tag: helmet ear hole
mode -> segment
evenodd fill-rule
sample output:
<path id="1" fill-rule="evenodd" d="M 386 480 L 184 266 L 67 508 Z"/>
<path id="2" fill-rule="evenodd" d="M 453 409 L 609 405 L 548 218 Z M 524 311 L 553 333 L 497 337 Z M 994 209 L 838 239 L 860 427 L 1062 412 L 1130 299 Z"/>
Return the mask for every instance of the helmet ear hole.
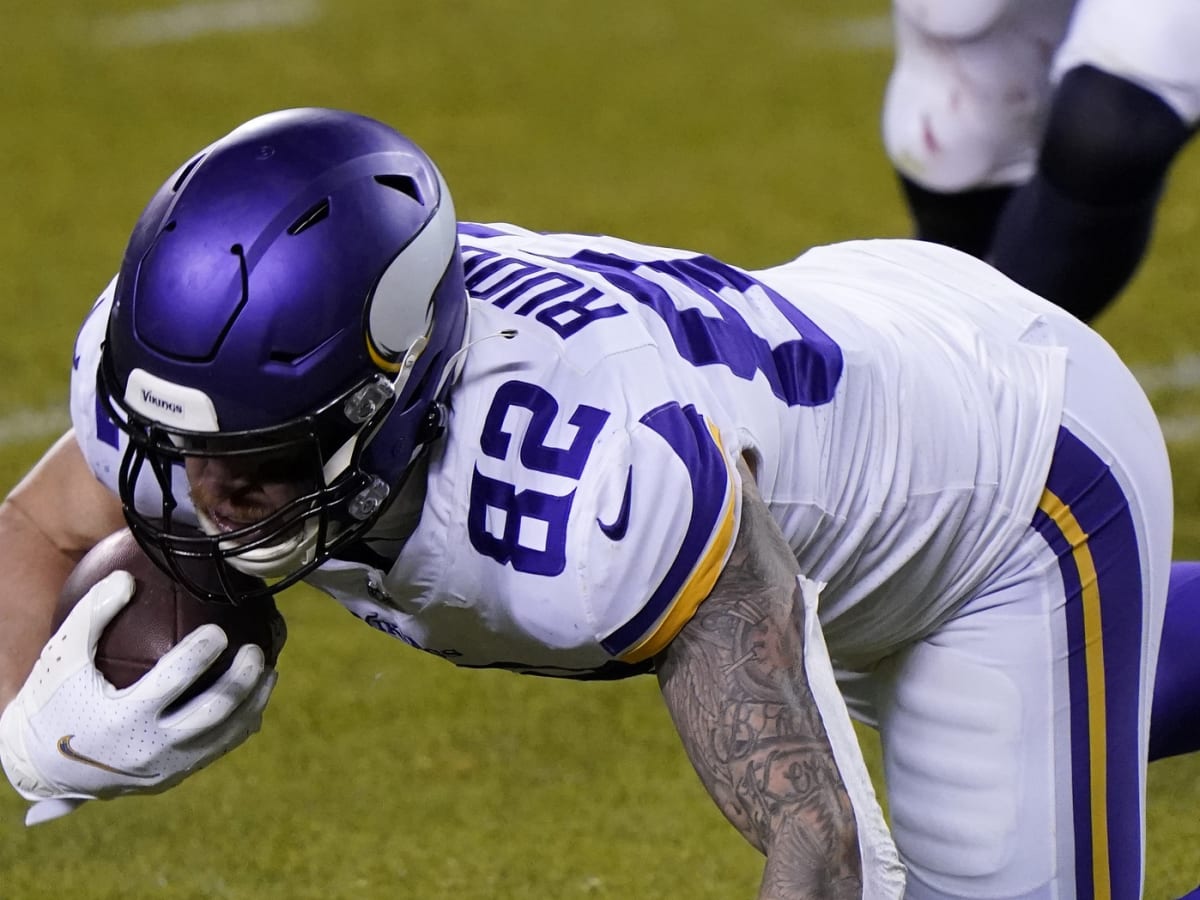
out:
<path id="1" fill-rule="evenodd" d="M 376 175 L 374 180 L 381 185 L 391 188 L 404 194 L 419 203 L 424 202 L 415 180 L 410 176 L 398 174 Z"/>

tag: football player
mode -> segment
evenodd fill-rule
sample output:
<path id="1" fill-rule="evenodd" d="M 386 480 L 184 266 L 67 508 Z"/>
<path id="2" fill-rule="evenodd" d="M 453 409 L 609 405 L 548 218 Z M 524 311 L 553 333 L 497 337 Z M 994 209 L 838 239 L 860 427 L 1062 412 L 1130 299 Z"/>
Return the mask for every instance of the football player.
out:
<path id="1" fill-rule="evenodd" d="M 896 60 L 885 97 L 883 128 L 886 149 L 899 173 L 918 237 L 955 246 L 988 260 L 1015 280 L 1088 321 L 1099 313 L 1128 282 L 1145 254 L 1168 170 L 1200 119 L 1200 6 L 1191 0 L 1153 0 L 1135 4 L 1119 0 L 893 0 Z"/>
<path id="2" fill-rule="evenodd" d="M 118 273 L 85 320 L 75 343 L 71 429 L 0 506 L 0 561 L 10 582 L 2 603 L 0 761 L 39 821 L 88 799 L 164 789 L 253 733 L 273 682 L 255 648 L 245 649 L 223 686 L 167 716 L 162 711 L 225 643 L 219 629 L 201 628 L 151 670 L 148 688 L 116 694 L 97 675 L 90 655 L 97 633 L 129 597 L 119 573 L 99 582 L 51 638 L 48 613 L 73 559 L 122 522 L 180 578 L 187 559 L 260 576 L 268 593 L 305 579 L 366 624 L 455 664 L 577 679 L 655 675 L 689 758 L 720 810 L 766 858 L 760 897 L 1140 897 L 1150 695 L 1170 566 L 1172 488 L 1164 442 L 1145 395 L 1109 346 L 1085 325 L 968 254 L 923 241 L 877 240 L 820 247 L 775 267 L 752 272 L 696 252 L 457 220 L 447 186 L 427 155 L 391 127 L 347 112 L 301 108 L 254 119 L 196 154 L 164 183 L 138 220 Z M 885 825 L 847 713 L 880 729 L 892 822 Z M 214 601 L 239 600 L 231 577 Z"/>

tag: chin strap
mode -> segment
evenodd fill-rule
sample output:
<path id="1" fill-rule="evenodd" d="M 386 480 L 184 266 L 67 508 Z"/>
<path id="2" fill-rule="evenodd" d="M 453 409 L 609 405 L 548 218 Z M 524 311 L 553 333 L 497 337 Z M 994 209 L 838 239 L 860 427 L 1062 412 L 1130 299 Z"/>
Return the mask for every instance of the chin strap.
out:
<path id="1" fill-rule="evenodd" d="M 450 356 L 444 368 L 442 381 L 438 386 L 435 396 L 441 396 L 447 385 L 457 380 L 462 359 L 469 350 L 479 343 L 495 338 L 511 339 L 517 336 L 518 332 L 516 328 L 507 328 L 464 343 L 461 347 Z"/>

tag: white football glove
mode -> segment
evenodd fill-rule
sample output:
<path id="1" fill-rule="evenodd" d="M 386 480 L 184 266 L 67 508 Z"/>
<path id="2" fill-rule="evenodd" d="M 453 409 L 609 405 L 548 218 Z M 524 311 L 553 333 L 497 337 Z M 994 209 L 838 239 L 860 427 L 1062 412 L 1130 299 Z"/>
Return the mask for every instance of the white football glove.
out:
<path id="1" fill-rule="evenodd" d="M 28 826 L 67 814 L 87 799 L 105 799 L 132 793 L 154 793 L 168 789 L 238 745 L 260 728 L 262 713 L 278 676 L 266 667 L 261 649 L 252 643 L 241 648 L 230 667 L 211 687 L 168 715 L 164 709 L 198 679 L 225 647 L 228 640 L 219 625 L 204 625 L 186 636 L 133 685 L 117 690 L 94 666 L 94 652 L 103 629 L 133 596 L 134 580 L 127 572 L 117 571 L 100 580 L 78 603 L 46 646 L 21 690 L 0 715 L 0 763 L 19 794 L 35 803 L 26 816 Z"/>

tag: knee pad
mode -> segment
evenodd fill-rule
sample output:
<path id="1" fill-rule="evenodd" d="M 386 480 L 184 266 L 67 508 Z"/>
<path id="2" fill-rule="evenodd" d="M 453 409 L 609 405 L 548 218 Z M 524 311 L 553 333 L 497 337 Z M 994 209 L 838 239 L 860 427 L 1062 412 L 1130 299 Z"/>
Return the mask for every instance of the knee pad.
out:
<path id="1" fill-rule="evenodd" d="M 1093 205 L 1128 204 L 1157 192 L 1172 161 L 1191 133 L 1176 111 L 1156 94 L 1115 75 L 1085 64 L 1069 71 L 1063 77 L 1055 93 L 1039 157 L 1039 171 L 1053 186 L 1074 200 Z"/>
<path id="2" fill-rule="evenodd" d="M 1020 823 L 1013 797 L 1019 769 L 1016 745 L 1021 735 L 1019 697 L 1003 676 L 968 662 L 950 651 L 921 647 L 909 658 L 882 731 L 886 774 L 895 838 L 908 863 L 934 881 L 993 877 L 1012 853 Z M 991 704 L 980 702 L 961 688 L 967 675 L 984 689 L 980 692 L 994 699 Z"/>
<path id="3" fill-rule="evenodd" d="M 1047 818 L 1052 803 L 1024 763 L 1025 709 L 1020 688 L 1005 673 L 981 664 L 952 648 L 927 642 L 911 650 L 889 675 L 894 689 L 881 721 L 886 780 L 895 841 L 908 868 L 911 897 L 1027 897 L 1053 878 L 1055 851 L 1043 837 L 1052 831 Z"/>

